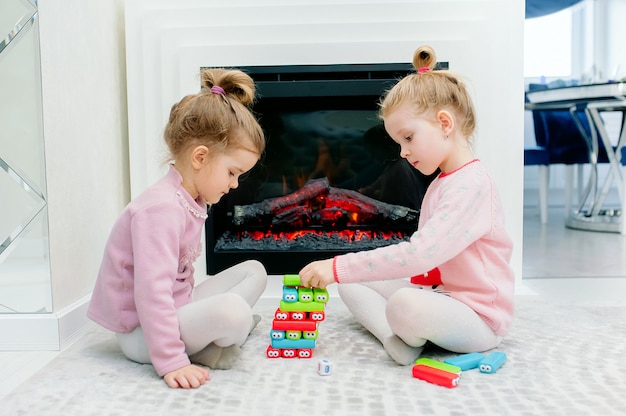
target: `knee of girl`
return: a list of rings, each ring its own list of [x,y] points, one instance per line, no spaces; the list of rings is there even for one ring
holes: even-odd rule
[[[249,318],[251,319],[252,311],[250,306],[243,297],[235,293],[228,292],[221,295],[221,300],[223,307],[224,316],[227,320],[236,322],[242,320]]]
[[[411,297],[412,289],[400,289],[390,296],[387,302],[385,311],[388,320],[404,320],[408,319],[407,311],[415,309],[415,299]]]
[[[370,290],[361,284],[355,283],[349,284],[341,284],[337,285],[337,290],[339,295],[341,299],[350,303],[353,303],[361,298],[365,290]]]
[[[224,339],[215,342],[219,345],[224,346],[231,345],[241,339],[241,343],[247,337],[253,322],[252,311],[248,303],[240,295],[229,293],[225,293],[222,298],[223,304],[222,324],[226,328],[232,329],[231,335]],[[226,345],[220,345],[224,343],[225,341]]]
[[[389,298],[386,307],[385,312],[388,323],[394,333],[404,339],[406,336],[414,335],[412,329],[415,324],[415,317],[420,314],[415,310],[421,306],[416,305],[415,298],[411,296],[414,289],[400,289]]]
[[[250,270],[249,274],[255,278],[265,282],[267,281],[267,272],[263,264],[256,260],[248,260],[243,263]]]
[[[116,338],[119,346],[125,356],[132,361],[143,364],[147,364],[151,363],[151,361],[147,348],[142,340],[135,338],[134,340],[131,334],[116,334]]]

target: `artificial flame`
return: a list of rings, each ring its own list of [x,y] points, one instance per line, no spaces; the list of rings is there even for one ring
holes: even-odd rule
[[[297,230],[295,231],[282,232],[262,231],[246,231],[245,233],[254,240],[261,240],[267,238],[271,238],[275,240],[289,240],[293,241],[306,236],[311,235],[331,237],[336,236],[348,242],[355,241],[361,241],[371,239],[382,239],[386,240],[394,238],[403,238],[403,233],[396,231],[384,231],[362,230],[329,230],[325,231],[317,230]]]

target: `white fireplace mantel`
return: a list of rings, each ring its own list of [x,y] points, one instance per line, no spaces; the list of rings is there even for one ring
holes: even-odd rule
[[[171,105],[187,94],[198,91],[200,66],[229,66],[410,62],[414,49],[423,44],[434,46],[440,61],[448,61],[451,69],[464,75],[474,96],[478,117],[478,132],[475,146],[477,155],[490,169],[502,195],[509,232],[515,244],[513,264],[519,283],[521,279],[521,253],[523,206],[523,37],[524,3],[507,0],[433,0],[377,1],[233,0],[229,2],[200,0],[131,0],[126,2],[127,69],[131,183],[131,193],[134,197],[165,173],[162,133]]]

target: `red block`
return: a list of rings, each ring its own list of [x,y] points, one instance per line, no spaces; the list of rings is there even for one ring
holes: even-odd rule
[[[289,318],[289,312],[284,312],[280,310],[280,308],[276,309],[274,317],[278,320],[288,320]]]
[[[297,353],[298,358],[311,358],[313,354],[313,350],[311,349],[299,349],[298,348]]]
[[[309,318],[314,321],[323,321],[325,318],[325,312],[323,311],[315,311],[309,313]]]
[[[266,357],[269,358],[279,358],[281,355],[281,350],[279,349],[275,349],[270,344],[266,350]]]
[[[299,331],[315,331],[317,328],[317,323],[314,321],[309,321],[273,320],[272,325],[272,330],[279,330],[284,331],[288,330]]]
[[[282,349],[281,352],[281,356],[284,358],[296,358],[297,354],[296,349],[293,349],[289,348],[287,349]]]
[[[449,372],[436,368],[420,364],[413,366],[412,371],[413,377],[435,384],[446,387],[451,388],[457,387],[460,379],[460,374]]]
[[[299,320],[299,321],[307,319],[307,312],[290,312],[289,315],[291,320]]]

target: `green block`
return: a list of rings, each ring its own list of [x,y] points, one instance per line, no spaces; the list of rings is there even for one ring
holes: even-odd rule
[[[307,303],[299,302],[285,302],[284,300],[280,300],[280,305],[279,307],[281,311],[288,312],[301,312],[324,311],[325,303],[313,302],[305,302]]]
[[[329,299],[329,295],[327,290],[325,289],[317,288],[313,288],[313,299],[314,301],[322,303],[326,303]]]
[[[319,334],[317,330],[313,331],[302,331],[302,338],[305,339],[314,340],[318,338],[318,334]]]
[[[311,288],[301,287],[302,288],[298,288],[298,301],[306,303],[314,301],[313,296],[313,291]]]
[[[285,333],[285,339],[292,340],[297,340],[302,338],[302,331],[298,331],[288,330]]]
[[[301,285],[300,280],[300,276],[297,274],[287,274],[285,275],[284,276],[284,285],[289,286],[299,286]]]
[[[453,373],[461,373],[462,371],[460,367],[453,365],[447,364],[443,362],[435,360],[428,358],[418,358],[415,363],[415,365],[422,364],[430,367],[437,368],[441,370]]]

